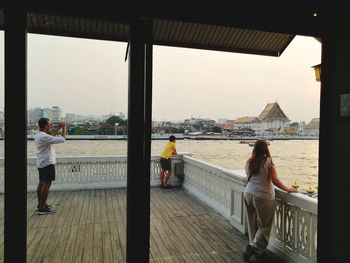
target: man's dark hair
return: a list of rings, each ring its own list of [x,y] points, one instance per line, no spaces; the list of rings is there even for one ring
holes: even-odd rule
[[[41,129],[42,129],[48,124],[49,120],[48,118],[41,118],[40,120],[39,118],[38,125],[41,131]]]
[[[172,142],[176,140],[176,137],[173,135],[172,134],[169,138],[169,142],[170,140]]]

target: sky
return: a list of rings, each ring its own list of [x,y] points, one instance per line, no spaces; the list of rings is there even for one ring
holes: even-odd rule
[[[312,66],[321,63],[321,44],[313,37],[296,36],[280,57],[274,57],[214,51],[158,46],[154,46],[153,63],[153,120],[168,120],[175,121],[193,117],[220,119],[234,119],[245,116],[259,116],[267,103],[278,102],[284,112],[291,121],[304,121],[308,123],[311,119],[319,117],[320,97],[320,83],[316,81]],[[28,108],[58,106],[62,108],[62,114],[69,113],[101,115],[116,112],[124,112],[127,116],[128,80],[128,62],[124,61],[126,49],[126,43],[106,41],[28,34],[27,51],[27,70]],[[0,30],[0,109],[4,108],[4,33]]]

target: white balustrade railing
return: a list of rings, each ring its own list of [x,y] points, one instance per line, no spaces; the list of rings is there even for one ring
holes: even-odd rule
[[[127,156],[111,156],[71,157],[67,156],[56,158],[56,179],[52,185],[52,190],[67,190],[90,189],[100,189],[107,188],[126,187],[127,181]],[[27,191],[35,191],[38,183],[38,172],[36,164],[36,158],[30,156],[27,160]],[[160,168],[160,156],[151,156],[151,186],[158,185],[160,182],[159,178]],[[4,159],[0,158],[0,193],[4,193]],[[174,156],[172,163],[175,169],[177,164],[181,162],[182,155],[180,153],[178,156]],[[171,179],[174,185],[181,183],[177,176]]]
[[[300,193],[292,194],[287,194],[287,193],[276,188],[276,207],[273,230],[270,240],[270,248],[277,251],[280,255],[287,256],[290,260],[290,262],[317,262],[317,199],[305,195]]]
[[[209,205],[218,212],[228,219],[232,225],[243,233],[246,233],[245,225],[245,221],[243,201],[244,184],[243,181],[244,176],[235,173],[229,170],[188,156],[183,156],[184,166],[184,170],[185,178],[182,186],[198,198]]]
[[[317,199],[298,193],[288,194],[275,187],[276,197],[276,210],[273,228],[269,244],[270,249],[284,258],[289,262],[316,262],[317,242]],[[234,227],[246,235],[247,231],[244,204],[243,200],[244,188],[245,188],[243,179],[246,176],[244,170],[237,170],[233,171],[187,156],[183,156],[185,180],[184,178],[183,187],[228,219]]]

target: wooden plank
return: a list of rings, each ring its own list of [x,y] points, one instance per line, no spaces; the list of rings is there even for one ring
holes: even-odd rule
[[[99,190],[94,190],[94,223],[100,223],[101,221],[101,209],[100,205],[101,201],[101,191]]]
[[[70,197],[68,201],[70,202],[70,205],[67,210],[68,214],[67,213],[65,224],[68,225],[72,225],[73,223],[73,218],[75,214],[77,211],[77,207],[79,200],[79,194],[78,196],[79,191],[73,191],[71,192],[70,193]]]
[[[70,262],[74,259],[73,258],[75,247],[77,237],[78,229],[78,225],[71,225],[68,238],[66,244],[63,254],[63,262]]]
[[[84,193],[82,191],[78,191],[74,194],[77,196],[76,203],[76,205],[74,209],[73,207],[74,213],[74,215],[72,219],[72,225],[76,225],[80,223],[81,213],[82,213],[83,201],[84,201],[83,198]]]
[[[54,227],[49,241],[44,254],[42,258],[42,262],[51,262],[53,257],[55,253],[56,248],[61,234],[65,229],[64,227]]]
[[[80,198],[82,199],[81,208],[80,216],[78,225],[86,224],[87,223],[87,219],[88,215],[90,212],[89,208],[90,196],[90,191],[88,190],[85,190],[81,191],[81,196]]]
[[[125,201],[122,200],[126,198],[126,191],[122,189],[117,191],[116,192],[116,197],[118,197],[114,199],[113,204],[117,211],[118,217],[117,216],[117,221],[118,233],[121,245],[121,249],[124,261],[126,261],[126,212]]]
[[[95,190],[90,190],[89,193],[89,202],[88,209],[89,213],[87,215],[86,223],[90,224],[94,223],[94,213],[95,207],[94,209],[95,197]]]
[[[60,235],[59,238],[58,243],[57,241],[55,252],[51,260],[53,260],[50,262],[64,262],[63,258],[64,258],[65,249],[66,247],[69,236],[71,230],[71,226],[64,226]]]
[[[113,262],[113,257],[111,241],[111,235],[110,228],[108,222],[103,222],[101,223],[102,235],[102,240],[103,254],[103,258],[100,258],[104,261],[102,262],[110,263],[108,262]],[[115,233],[114,234],[115,236]]]
[[[86,231],[87,225],[85,224],[81,224],[83,225],[78,225],[76,240],[74,248],[73,256],[73,260],[76,262],[83,262],[84,248],[84,244],[86,236]],[[91,236],[90,238],[92,238]]]
[[[151,222],[150,231],[151,229],[151,236],[152,236],[160,254],[158,255],[153,255],[155,256],[155,260],[160,260],[158,259],[166,260],[171,258],[171,255],[169,251],[169,246],[171,245],[167,245],[163,240],[162,235],[163,234],[162,230],[158,227],[157,228],[158,221],[155,217]]]
[[[27,194],[27,214],[34,213],[37,208],[38,203],[37,194],[36,192],[32,192]]]
[[[111,235],[111,242],[113,258],[116,262],[124,262],[125,260],[123,257],[122,245],[118,230],[117,223],[115,222],[109,222],[110,231]],[[124,253],[125,255],[125,252]]]
[[[35,252],[32,256],[28,253],[28,261],[31,262],[41,262],[49,242],[51,242],[51,236],[53,232],[54,228],[52,227],[48,228],[43,228],[46,230],[42,238],[37,246],[37,248]]]
[[[84,246],[83,261],[81,262],[88,263],[93,262],[93,255],[94,247],[93,249],[94,243],[93,239],[94,235],[94,224],[86,224],[86,229],[85,233]]]
[[[94,224],[94,228],[93,245],[93,262],[102,262],[103,254],[102,250],[103,252],[102,243],[103,245],[102,238],[102,234],[101,223],[96,223],[98,224]]]
[[[101,223],[105,223],[108,222],[108,216],[106,203],[107,203],[106,197],[106,193],[104,189],[103,189],[98,192],[100,192],[100,196],[99,201],[100,201],[98,205],[100,208],[100,221]]]
[[[46,231],[46,229],[44,228],[39,228],[35,235],[33,236],[32,243],[31,241],[28,247],[27,245],[27,260],[30,262],[34,262],[30,260],[32,259],[32,258],[38,248],[40,249],[39,246],[41,239],[43,238]]]
[[[107,216],[107,221],[110,222],[116,222],[117,220],[117,212],[113,205],[112,200],[114,198],[116,198],[115,193],[116,190],[112,189],[105,189],[106,202]]]
[[[161,252],[158,247],[156,242],[155,241],[155,240],[152,228],[152,220],[151,218],[150,229],[150,258],[149,258],[152,262],[158,257],[156,256],[161,254]]]
[[[60,206],[59,204],[60,209],[56,208],[55,218],[56,217],[57,217],[56,226],[62,226],[66,224],[66,219],[68,212],[69,207],[71,204],[70,200],[71,196],[70,192],[64,191],[62,194],[60,201]]]
[[[29,231],[28,230],[27,237],[27,252],[28,254],[28,249],[34,239],[36,234],[39,229],[37,228],[38,229],[33,229]],[[3,247],[2,245],[2,249],[3,251]]]

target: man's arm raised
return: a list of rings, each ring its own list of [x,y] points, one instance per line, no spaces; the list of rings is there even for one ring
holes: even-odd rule
[[[62,127],[62,132],[61,136],[65,138],[66,138],[66,133],[67,127],[66,122],[63,122],[62,126],[63,128]]]
[[[60,128],[61,128],[60,123],[59,123],[56,128],[52,131],[51,135],[54,136],[56,136]]]

